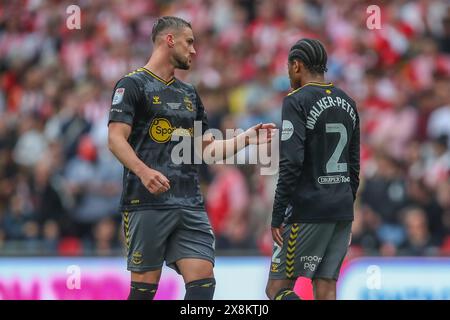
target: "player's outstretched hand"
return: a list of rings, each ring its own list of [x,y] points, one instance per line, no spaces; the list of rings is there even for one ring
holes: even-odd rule
[[[163,174],[156,170],[149,168],[139,175],[141,181],[144,185],[151,193],[156,195],[167,191],[170,189],[170,185],[169,181]]]
[[[281,247],[283,246],[282,227],[278,228],[272,227],[271,229],[272,233],[272,237],[275,243],[276,243]]]
[[[273,123],[267,123],[263,124],[261,123],[259,124],[254,126],[250,128],[246,131],[246,135],[248,140],[248,144],[263,144],[270,143],[275,133],[276,125]]]

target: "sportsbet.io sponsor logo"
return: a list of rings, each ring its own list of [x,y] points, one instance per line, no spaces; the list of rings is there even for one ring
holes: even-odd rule
[[[170,122],[167,119],[163,118],[157,118],[152,121],[149,132],[151,138],[156,142],[160,143],[164,143],[170,140],[173,129]]]
[[[167,119],[163,118],[158,118],[153,120],[149,130],[149,135],[155,142],[160,143],[164,143],[169,141],[173,135],[189,137],[193,137],[193,129],[191,128],[187,129],[179,127],[180,128],[172,127],[171,123]]]
[[[322,257],[314,256],[301,256],[300,260],[303,264],[303,268],[306,270],[307,269],[313,272],[314,272],[320,263],[322,259]]]

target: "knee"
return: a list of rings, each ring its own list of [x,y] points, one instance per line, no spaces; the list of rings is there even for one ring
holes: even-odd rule
[[[270,281],[269,281],[266,286],[265,292],[268,299],[273,300],[275,296],[279,289]]]
[[[313,282],[314,294],[314,298],[317,300],[336,300],[336,282],[335,280],[315,279]]]
[[[272,300],[271,291],[270,292],[270,288],[267,284],[265,291],[265,293],[268,299],[271,300]]]
[[[182,259],[176,262],[176,266],[178,270],[182,275],[185,282],[186,283],[202,279],[214,278],[213,265],[210,261],[203,260],[197,259]]]
[[[155,270],[157,271],[139,272],[131,272],[131,280],[135,282],[148,283],[159,283],[159,282],[161,275],[161,270]]]
[[[211,269],[197,270],[196,270],[192,272],[185,272],[183,275],[186,284],[187,283],[188,283],[205,279],[213,279],[215,278],[214,273],[212,267]]]
[[[215,278],[214,275],[213,268],[211,268],[213,267],[209,268],[203,271],[199,274],[201,277],[202,278]]]

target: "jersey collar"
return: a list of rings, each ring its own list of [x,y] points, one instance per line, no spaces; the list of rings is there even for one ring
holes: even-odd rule
[[[289,93],[288,96],[289,96],[294,93],[298,91],[306,86],[310,85],[324,87],[329,87],[333,86],[333,83],[324,83],[311,81],[298,88]]]
[[[324,83],[312,81],[309,82],[302,86],[303,87],[307,86],[308,85],[313,85],[317,86],[326,87],[333,86],[333,83],[329,82],[330,83]]]
[[[170,80],[166,81],[155,74],[149,70],[144,67],[140,68],[139,67],[138,71],[143,71],[150,75],[154,78],[166,85],[171,85],[175,80],[175,78],[173,76]]]

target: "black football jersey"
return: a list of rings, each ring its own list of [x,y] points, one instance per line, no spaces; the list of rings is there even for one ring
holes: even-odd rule
[[[279,177],[276,192],[272,218],[272,227],[278,227],[283,223],[308,222],[313,223],[344,220],[353,220],[353,204],[359,184],[359,168],[360,164],[359,149],[359,119],[355,103],[351,98],[340,89],[331,84],[310,82],[285,97],[282,108],[282,131],[280,135],[280,154]]]
[[[172,150],[184,139],[194,140],[194,120],[202,124],[200,135],[208,129],[207,117],[202,103],[198,94],[193,86],[174,78],[167,82],[160,78],[149,70],[144,68],[140,68],[119,80],[114,89],[109,118],[109,122],[122,122],[130,125],[132,130],[128,141],[140,159],[151,168],[160,172],[169,179],[171,188],[167,192],[157,195],[151,194],[144,186],[136,175],[127,168],[124,168],[123,185],[123,191],[121,201],[121,210],[134,210],[145,208],[157,209],[184,208],[204,210],[204,203],[199,186],[198,167],[194,159],[193,147],[191,160],[180,163],[172,160]],[[178,136],[178,141],[173,141],[172,136]]]

